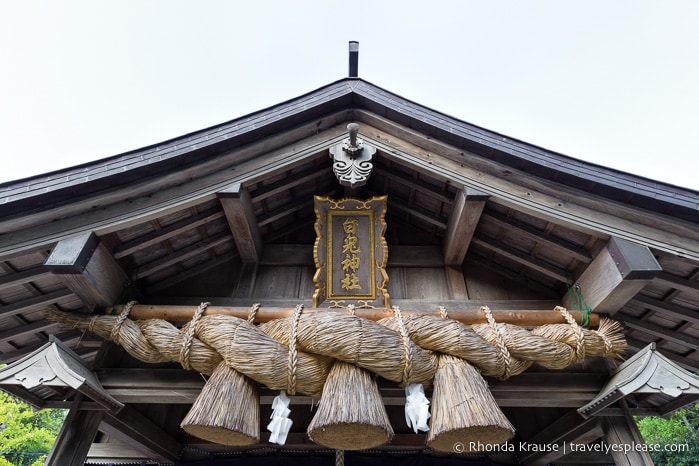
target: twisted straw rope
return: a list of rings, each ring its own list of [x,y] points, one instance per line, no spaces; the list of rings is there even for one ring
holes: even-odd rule
[[[251,308],[250,312],[246,320],[250,323],[254,323],[257,313],[261,306],[260,303],[254,303]]]
[[[189,325],[184,332],[184,337],[181,348],[180,355],[180,360],[181,364],[185,370],[191,370],[190,358],[191,348],[194,337],[195,327],[197,322],[210,304],[210,302],[202,302],[198,307],[193,316]]]
[[[297,379],[296,368],[298,360],[297,337],[298,323],[304,307],[302,304],[296,306],[290,326],[288,352],[288,393],[295,396],[297,388]]]
[[[557,306],[553,309],[560,312],[571,327],[571,329],[576,336],[577,342],[574,354],[571,358],[575,363],[581,363],[585,358],[585,336],[583,331],[572,316],[565,307]],[[607,341],[605,341],[605,346],[607,345]]]
[[[137,301],[129,301],[124,307],[124,308],[117,318],[111,331],[110,335],[110,339],[118,344],[121,344],[121,340],[119,336],[121,328],[128,316],[134,305],[137,304]],[[94,322],[90,321],[93,328],[94,328]]]
[[[403,323],[402,315],[399,306],[393,306],[392,308],[399,328],[403,350],[403,358],[404,362],[403,371],[403,380],[407,381],[412,379],[412,355],[411,346],[409,345],[410,339],[407,331]]]
[[[486,319],[494,334],[494,343],[498,348],[500,356],[500,362],[503,366],[504,370],[502,377],[504,379],[511,377],[512,367],[511,362],[512,358],[506,344],[504,336],[501,327],[498,326],[488,306],[483,306],[479,309],[485,314]]]
[[[559,369],[576,362],[582,356],[621,357],[626,349],[621,326],[611,320],[603,320],[597,331],[566,324],[543,325],[530,331],[514,325],[492,322],[470,326],[451,319],[422,315],[401,315],[384,319],[378,323],[340,312],[302,314],[299,307],[292,317],[270,322],[257,327],[242,319],[226,316],[201,316],[180,330],[171,323],[158,319],[134,321],[127,318],[131,303],[120,316],[87,316],[54,311],[47,313],[48,319],[91,331],[120,344],[135,358],[151,363],[176,361],[208,374],[222,358],[232,367],[262,384],[276,390],[294,388],[294,373],[298,377],[296,391],[314,396],[320,391],[334,358],[350,362],[403,385],[410,383],[429,383],[436,367],[436,352],[450,354],[468,361],[479,369],[483,375],[504,378],[520,373],[534,361],[550,369]],[[400,358],[395,358],[395,350],[400,344],[407,352]],[[190,328],[195,328],[191,342],[183,344]],[[184,346],[189,347],[189,357],[182,350]],[[297,344],[290,344],[293,337]]]

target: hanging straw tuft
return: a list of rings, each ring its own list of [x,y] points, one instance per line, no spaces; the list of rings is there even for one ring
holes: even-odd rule
[[[470,451],[471,442],[479,442],[484,445],[499,445],[511,439],[514,434],[514,428],[499,408],[478,370],[462,359],[449,355],[441,355],[438,360],[438,366],[435,376],[432,403],[432,413],[430,429],[427,439],[427,445],[435,450],[453,452],[455,444],[460,443],[464,447],[466,452]]]
[[[251,445],[259,442],[260,422],[259,389],[256,383],[242,374],[228,366],[225,362],[221,362],[214,371],[181,424],[183,430],[196,437],[223,445],[238,446]]]
[[[316,414],[308,426],[308,434],[311,440],[326,447],[339,450],[359,450],[377,447],[386,443],[393,438],[394,433],[390,423],[374,376],[366,370],[338,360],[334,364],[327,378]]]

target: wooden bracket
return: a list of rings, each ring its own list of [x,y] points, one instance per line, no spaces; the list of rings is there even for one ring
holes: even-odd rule
[[[243,262],[258,262],[261,256],[262,246],[262,241],[256,217],[253,210],[251,198],[249,192],[240,183],[236,183],[217,193],[217,195],[222,205],[240,257]]]
[[[489,196],[485,194],[470,188],[465,188],[457,192],[453,210],[449,218],[446,235],[444,239],[443,246],[444,261],[446,265],[453,265],[460,266],[463,262],[486,203]]]
[[[126,274],[94,232],[88,232],[60,241],[54,248],[44,263],[44,267],[58,276],[73,293],[78,296],[87,308],[92,309],[105,306],[128,299],[138,299],[138,290],[133,286],[128,286],[131,282]],[[125,288],[129,288],[130,296],[125,296]]]
[[[578,279],[576,285],[586,305],[590,307],[593,312],[613,314],[618,311],[630,300],[648,283],[661,272],[662,268],[648,247],[612,236],[603,250],[597,255]],[[572,295],[575,290],[571,288],[571,293],[566,294],[562,299],[563,307],[576,310],[577,306]]]

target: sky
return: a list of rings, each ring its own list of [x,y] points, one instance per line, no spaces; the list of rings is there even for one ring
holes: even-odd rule
[[[409,0],[184,1],[170,0],[72,1],[0,0],[0,182],[41,174],[133,150],[234,119],[290,99],[348,76],[348,41],[359,40],[359,77],[398,95],[467,122],[582,160],[699,191],[699,2],[691,0],[576,1],[532,0],[473,1]]]

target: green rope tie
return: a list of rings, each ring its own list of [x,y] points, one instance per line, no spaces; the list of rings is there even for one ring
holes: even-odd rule
[[[583,299],[581,291],[581,287],[579,283],[575,283],[571,289],[570,285],[566,279],[566,284],[568,292],[571,295],[573,304],[580,314],[581,316],[581,327],[586,328],[590,324],[590,320],[591,308],[587,306]]]

